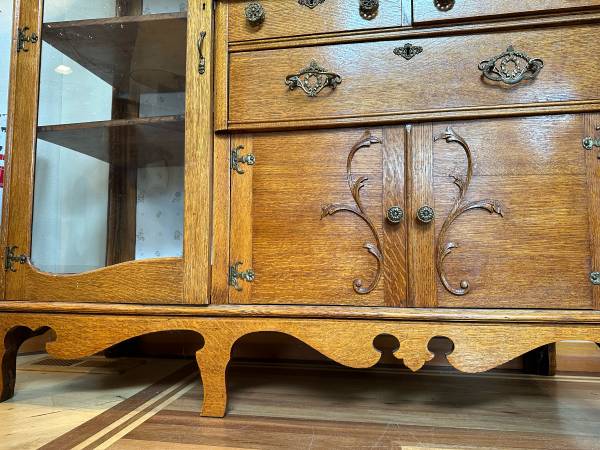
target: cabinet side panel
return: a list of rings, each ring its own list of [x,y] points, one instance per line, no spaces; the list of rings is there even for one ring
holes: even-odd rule
[[[211,178],[213,142],[213,77],[213,2],[202,0],[189,0],[188,17],[186,112],[186,138],[184,234],[184,302],[189,303],[208,303],[210,272],[210,249],[211,199]],[[202,52],[205,58],[206,65],[204,74],[199,74],[200,59],[198,41],[202,32],[206,33],[202,47]]]

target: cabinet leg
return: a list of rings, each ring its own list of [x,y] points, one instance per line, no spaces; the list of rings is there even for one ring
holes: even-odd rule
[[[204,397],[201,416],[208,417],[223,417],[226,411],[227,403],[226,369],[230,359],[231,347],[227,348],[222,348],[226,346],[211,347],[208,344],[196,353],[196,357],[202,380]]]
[[[1,362],[0,379],[0,402],[10,399],[14,396],[14,392],[16,377],[16,359],[19,348],[23,342],[31,337],[42,333],[46,331],[45,329],[37,331],[33,331],[24,327],[19,327],[9,330],[0,330],[0,358]]]

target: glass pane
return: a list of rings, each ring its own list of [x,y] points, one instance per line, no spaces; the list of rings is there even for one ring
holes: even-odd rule
[[[176,0],[45,0],[42,34],[42,50],[32,238],[32,261],[41,270],[57,273],[77,273],[136,259],[182,255],[183,217],[183,187],[186,31],[187,27],[187,1]]]
[[[6,151],[6,127],[7,117],[10,57],[12,24],[13,0],[0,0],[0,55],[3,55],[0,59],[0,206],[2,203],[2,198],[4,186],[4,163]]]

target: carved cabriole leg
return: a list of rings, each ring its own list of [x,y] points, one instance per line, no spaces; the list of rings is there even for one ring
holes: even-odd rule
[[[47,329],[42,329],[35,331],[25,327],[17,327],[13,328],[6,328],[0,329],[0,358],[1,362],[0,379],[0,402],[13,398],[16,379],[16,359],[19,347],[28,339],[32,337],[43,333]]]

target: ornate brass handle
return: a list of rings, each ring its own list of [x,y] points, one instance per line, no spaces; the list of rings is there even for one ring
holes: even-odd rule
[[[245,16],[250,25],[255,26],[259,25],[264,21],[266,14],[264,8],[260,2],[251,2],[246,5],[245,11]]]
[[[379,0],[359,0],[359,11],[361,16],[365,19],[370,20],[376,16],[379,6]]]
[[[310,97],[316,97],[324,88],[328,86],[334,89],[342,82],[341,76],[319,66],[316,61],[312,60],[309,66],[301,70],[296,74],[289,75],[285,78],[285,82],[291,91],[299,87]]]
[[[505,52],[489,60],[482,61],[479,65],[479,70],[483,71],[483,76],[489,80],[502,82],[506,84],[513,85],[525,80],[530,80],[536,78],[544,66],[543,60],[536,58],[530,58],[525,52],[517,51],[510,45]]]
[[[431,222],[432,222],[435,217],[435,212],[433,208],[427,205],[426,205],[422,207],[417,211],[417,219],[422,223],[427,224]]]
[[[455,0],[434,0],[434,6],[439,10],[445,12],[451,10],[455,5]]]
[[[398,224],[403,220],[404,216],[404,212],[402,208],[398,206],[392,206],[387,210],[386,217],[389,222],[393,224]]]
[[[197,45],[199,56],[199,63],[198,70],[201,75],[205,73],[206,69],[206,59],[203,54],[203,43],[206,36],[206,32],[202,31],[198,40]]]

